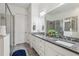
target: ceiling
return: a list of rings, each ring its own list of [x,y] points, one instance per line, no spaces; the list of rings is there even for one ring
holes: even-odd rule
[[[39,8],[40,12],[46,10],[48,13],[50,11],[58,5],[61,3],[39,3]]]
[[[63,12],[75,9],[75,8],[79,7],[79,3],[65,3],[60,7],[55,9],[48,13],[48,14],[53,15],[54,14]]]
[[[53,9],[58,5],[61,3],[37,3],[39,10],[39,12],[46,10],[46,13],[50,11],[52,11],[52,9]],[[7,3],[11,6],[12,6],[24,8],[28,8],[30,4],[31,3]]]
[[[9,4],[17,7],[26,8],[28,7],[30,3],[9,3]]]
[[[48,19],[49,20],[50,19],[52,21],[51,19],[54,18],[54,16],[57,16],[55,18],[57,19],[62,16],[61,15],[63,15],[63,12],[65,12],[65,13],[69,11],[69,12],[71,11],[72,13],[74,9],[74,11],[79,11],[79,3],[65,3],[59,7],[55,9],[54,9],[48,13],[46,14],[46,19]],[[59,14],[57,15],[57,14]],[[72,14],[73,14],[73,13]],[[69,15],[69,14],[68,15]],[[58,16],[59,15],[59,16]],[[58,17],[58,18],[57,17]]]
[[[42,12],[40,11],[46,10],[47,12],[50,11],[58,5],[61,3],[38,3],[39,7],[39,11]],[[16,7],[27,8],[28,7],[30,3],[8,3],[11,5]]]

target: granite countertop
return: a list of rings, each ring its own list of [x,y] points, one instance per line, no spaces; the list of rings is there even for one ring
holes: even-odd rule
[[[36,34],[31,34],[34,36],[46,41],[56,45],[66,49],[71,51],[77,54],[79,54],[79,43],[77,42],[72,41],[63,39],[62,38],[58,38],[52,37],[52,38],[44,35]],[[61,41],[66,42],[70,44],[72,44],[72,46],[69,46],[58,43],[57,41]]]

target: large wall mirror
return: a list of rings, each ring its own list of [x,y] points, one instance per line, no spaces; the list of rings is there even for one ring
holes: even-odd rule
[[[45,16],[45,20],[46,20],[46,34],[51,34],[51,35],[48,36],[52,36],[53,34],[51,34],[51,33],[54,33],[55,34],[57,33],[58,35],[60,35],[60,36],[66,36],[66,37],[68,36],[69,37],[79,38],[79,28],[78,28],[79,27],[78,25],[78,22],[79,22],[78,18],[79,18],[79,14],[78,13],[79,13],[79,10],[76,9],[79,8],[78,6],[79,6],[79,4],[73,4],[73,3],[72,4],[68,4],[66,3],[55,9],[55,10],[53,10],[47,13]],[[52,32],[50,33],[50,32]]]

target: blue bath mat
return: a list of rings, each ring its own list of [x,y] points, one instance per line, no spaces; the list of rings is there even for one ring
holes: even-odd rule
[[[15,50],[17,51],[13,52],[12,56],[26,56],[26,54],[25,50],[21,49],[19,50]]]

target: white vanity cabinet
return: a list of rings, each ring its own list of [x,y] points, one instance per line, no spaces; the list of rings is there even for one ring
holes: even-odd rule
[[[32,47],[35,49],[38,54],[43,56],[44,54],[44,43],[45,41],[40,39],[40,38],[33,36],[31,36],[32,43]]]
[[[32,46],[40,56],[77,56],[77,54],[70,51],[66,49],[51,43],[41,39],[41,38],[36,37],[32,35],[32,39],[31,37],[32,41]]]
[[[45,49],[45,55],[52,55],[61,56],[59,55],[64,56],[76,56],[78,55],[68,50],[58,46],[54,44],[52,44],[48,42],[45,43],[45,47],[46,51]],[[49,54],[46,53],[48,53],[47,50],[48,48]],[[47,49],[46,50],[46,48],[47,48]]]

